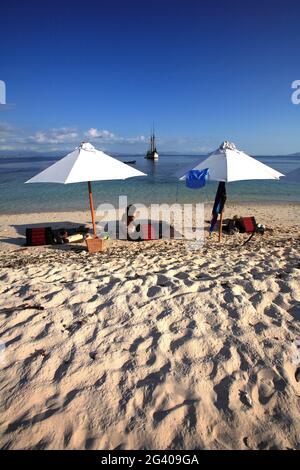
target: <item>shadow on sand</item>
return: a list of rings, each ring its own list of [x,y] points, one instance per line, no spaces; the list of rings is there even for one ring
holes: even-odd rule
[[[74,228],[81,225],[90,226],[90,221],[83,225],[77,222],[67,221],[52,222],[46,221],[39,222],[41,223],[27,224],[11,225],[17,236],[13,237],[4,237],[2,234],[0,241],[18,247],[26,247],[26,237],[25,239],[26,228],[30,228],[51,227],[53,230],[65,228],[68,232],[68,228]],[[185,238],[183,234],[166,222],[155,220],[151,222],[145,219],[146,220],[139,220],[140,225],[151,223],[155,230],[156,235],[156,239],[181,239]],[[66,250],[73,249],[77,251],[81,251],[85,249],[85,245],[81,242],[76,244],[48,245],[56,249]],[[110,220],[103,223],[99,223],[97,226],[98,235],[104,232],[103,231],[104,226],[109,222],[109,227],[113,227],[113,224],[118,224],[120,221]],[[192,227],[185,227],[185,230],[192,231]],[[205,226],[204,231],[208,230]]]
[[[11,225],[17,235],[16,237],[9,237],[9,236],[0,238],[0,242],[2,242],[13,245],[21,247],[26,245],[26,240],[25,236],[26,232],[26,228],[31,228],[50,227],[54,230],[59,229],[65,228],[65,229],[77,227],[81,225],[89,225],[89,221],[87,224],[81,224],[77,222],[68,221],[56,222],[51,222],[47,221],[33,224],[28,223],[28,224]],[[65,245],[50,245],[56,247],[61,247]]]

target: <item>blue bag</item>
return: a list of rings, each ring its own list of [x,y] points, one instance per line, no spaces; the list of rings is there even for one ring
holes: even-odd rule
[[[208,178],[209,173],[209,169],[207,167],[206,169],[200,170],[190,170],[186,175],[186,187],[190,188],[191,189],[198,189],[204,187]]]

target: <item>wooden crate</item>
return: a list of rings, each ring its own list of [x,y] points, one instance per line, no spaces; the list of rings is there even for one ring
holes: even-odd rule
[[[86,240],[87,248],[89,253],[94,253],[102,251],[106,248],[107,244],[107,240],[105,240],[98,238],[89,238],[87,239]]]

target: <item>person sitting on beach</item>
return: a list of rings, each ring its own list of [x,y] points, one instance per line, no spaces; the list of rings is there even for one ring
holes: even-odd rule
[[[126,213],[126,217],[124,213],[126,227],[127,239],[132,240],[136,239],[136,235],[135,237],[137,226],[136,228],[135,220],[137,216],[137,212],[135,206],[131,204],[127,206]]]
[[[104,227],[104,232],[110,234],[111,238],[127,240],[133,241],[139,238],[138,234],[136,233],[137,227],[135,220],[137,216],[137,212],[134,205],[130,204],[126,209],[126,211],[123,216],[121,221],[114,221],[115,225],[115,232],[110,230],[110,224],[108,221]]]
[[[147,215],[145,215],[145,220],[140,220],[141,214],[133,204],[130,204],[123,215],[122,219],[106,223],[104,227],[104,231],[102,235],[105,236],[109,235],[113,239],[119,239],[131,241],[138,241],[150,239],[172,239],[177,237],[181,233],[175,231],[174,227],[167,223],[157,220],[152,221],[148,219]]]

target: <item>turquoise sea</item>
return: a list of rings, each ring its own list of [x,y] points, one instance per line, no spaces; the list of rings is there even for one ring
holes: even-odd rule
[[[180,182],[173,176],[177,171],[199,160],[195,155],[167,155],[161,155],[158,162],[147,161],[143,155],[113,155],[121,161],[136,160],[135,166],[149,176],[120,181],[93,182],[93,187],[95,207],[101,203],[106,202],[117,204],[119,195],[127,195],[129,203],[168,203],[177,201],[182,203],[193,202],[208,202],[213,201],[217,183],[208,183],[205,188],[198,190],[187,189],[184,182]],[[17,156],[0,156],[0,213],[19,213],[49,211],[83,210],[88,209],[87,187],[86,183],[65,185],[53,184],[24,184],[25,181],[42,170],[61,157],[31,156],[21,154]],[[300,202],[300,183],[285,182],[283,178],[281,181],[246,181],[230,183],[227,186],[228,202]],[[285,174],[300,166],[300,156],[258,156],[257,159],[278,170]]]

